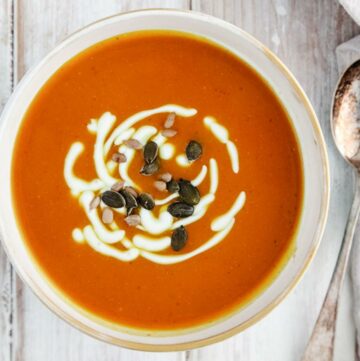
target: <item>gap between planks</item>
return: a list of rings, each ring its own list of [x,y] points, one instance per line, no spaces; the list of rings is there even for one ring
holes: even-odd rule
[[[14,345],[16,317],[15,307],[16,303],[16,274],[3,249],[4,255],[2,259],[5,263],[4,269],[5,269],[3,282],[3,286],[1,291],[1,295],[3,318],[5,324],[3,328],[4,332],[4,336],[0,344],[1,350],[1,355],[5,358],[4,361],[11,361],[15,360],[15,349]],[[16,60],[17,51],[16,50],[16,32],[17,22],[16,20],[17,4],[16,0],[11,0],[6,4],[5,16],[7,16],[7,21],[3,21],[6,25],[4,31],[6,34],[3,46],[4,46],[7,53],[5,56],[9,60],[7,64],[9,76],[8,79],[8,85],[3,94],[2,105],[5,105],[7,98],[10,96],[14,89],[17,81]],[[6,81],[1,85],[5,86]]]

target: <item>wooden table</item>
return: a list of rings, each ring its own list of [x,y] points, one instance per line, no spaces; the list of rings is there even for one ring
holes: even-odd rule
[[[22,282],[11,267],[2,249],[0,249],[0,361],[119,361],[123,360],[210,361],[214,360],[229,361],[294,361],[300,359],[320,309],[337,256],[352,196],[352,173],[335,150],[330,133],[329,122],[329,111],[332,93],[338,76],[335,53],[335,46],[360,33],[360,29],[334,0],[164,0],[0,0],[0,108],[1,110],[17,82],[28,69],[35,64],[60,41],[72,32],[97,19],[131,9],[153,7],[168,7],[197,10],[222,18],[237,25],[256,37],[276,53],[284,61],[300,82],[313,104],[320,120],[328,145],[332,174],[332,198],[328,225],[318,254],[302,281],[286,300],[261,322],[241,334],[221,343],[193,351],[164,354],[135,352],[109,345],[93,339],[72,328],[49,311]],[[355,333],[351,313],[351,287],[348,276],[342,294],[336,343],[336,361],[355,360]]]

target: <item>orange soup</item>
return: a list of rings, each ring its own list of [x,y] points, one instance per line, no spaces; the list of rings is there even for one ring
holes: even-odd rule
[[[230,52],[205,40],[181,33],[153,31],[127,34],[99,43],[67,62],[46,83],[34,99],[25,116],[17,140],[13,157],[12,186],[17,219],[30,252],[49,280],[63,295],[85,311],[106,321],[133,328],[170,330],[201,325],[227,315],[253,299],[277,274],[291,253],[302,204],[302,169],[298,145],[288,117],[276,95],[256,71]]]

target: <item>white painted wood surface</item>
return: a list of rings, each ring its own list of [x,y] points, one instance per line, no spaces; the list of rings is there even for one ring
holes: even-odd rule
[[[168,7],[190,9],[207,13],[234,23],[255,36],[275,52],[294,73],[310,98],[319,117],[328,144],[332,174],[332,197],[329,221],[322,244],[314,261],[304,278],[291,295],[266,318],[245,332],[221,343],[193,351],[165,354],[135,352],[105,344],[80,333],[52,314],[15,275],[0,248],[0,361],[135,361],[139,360],[200,361],[295,361],[300,360],[323,300],[340,245],[352,196],[352,173],[338,155],[332,142],[328,121],[332,92],[338,76],[334,51],[336,46],[360,32],[360,28],[355,25],[335,0],[266,0],[150,0],[146,1],[138,0],[0,0],[0,104],[1,110],[17,79],[67,35],[85,25],[99,18],[131,9],[151,7]],[[336,343],[336,361],[354,361],[355,333],[351,315],[351,295],[350,282],[348,278],[342,294]]]

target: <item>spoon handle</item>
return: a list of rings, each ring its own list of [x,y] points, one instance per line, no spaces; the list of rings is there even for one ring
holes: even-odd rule
[[[333,275],[323,304],[310,340],[308,344],[304,355],[302,361],[333,361],[334,342],[338,301],[339,295],[347,267],[354,234],[359,216],[360,204],[360,176],[357,174],[356,183],[356,188],[355,195],[348,220],[344,237]]]

